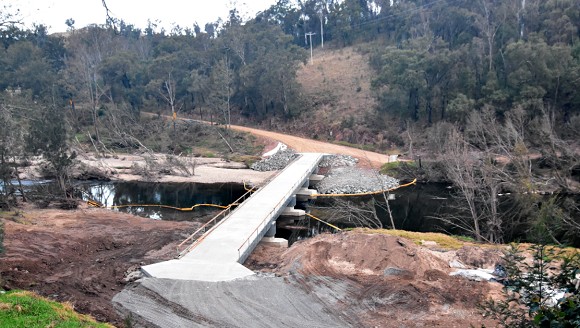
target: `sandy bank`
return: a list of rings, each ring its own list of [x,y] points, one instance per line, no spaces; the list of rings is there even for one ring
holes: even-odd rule
[[[79,156],[79,164],[74,167],[72,177],[76,179],[109,179],[115,181],[179,182],[206,183],[245,183],[253,185],[261,185],[277,172],[260,172],[249,169],[242,163],[229,161],[219,158],[190,158],[176,157],[168,158],[166,154],[140,155],[117,155],[113,157],[97,157],[90,153]],[[40,161],[34,160],[32,165],[21,172],[20,179],[39,179],[43,177]]]

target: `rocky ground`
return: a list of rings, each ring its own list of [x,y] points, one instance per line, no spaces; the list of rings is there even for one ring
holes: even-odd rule
[[[275,171],[284,169],[290,162],[298,156],[293,150],[289,149],[285,149],[279,151],[274,154],[259,161],[251,165],[251,169],[257,171]]]
[[[382,175],[378,172],[372,169],[366,169],[354,167],[341,167],[337,168],[332,168],[324,179],[317,184],[317,189],[319,193],[326,194],[355,194],[385,190],[393,188],[399,185],[399,180],[386,175]]]
[[[324,194],[357,194],[391,189],[399,185],[399,180],[385,175],[381,175],[378,171],[370,168],[361,168],[356,166],[359,161],[357,158],[347,155],[335,155],[331,154],[324,157],[320,164],[321,170],[325,174],[325,178],[317,184],[317,191]],[[257,171],[268,171],[283,170],[297,155],[292,149],[283,149],[253,164],[250,168]]]

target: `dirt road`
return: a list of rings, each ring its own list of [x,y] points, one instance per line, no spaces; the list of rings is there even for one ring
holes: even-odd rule
[[[257,129],[234,125],[231,125],[232,129],[239,131],[247,132],[265,138],[276,140],[285,144],[298,152],[313,152],[348,155],[358,158],[360,163],[363,165],[371,165],[374,167],[378,168],[383,164],[389,162],[389,157],[388,155],[335,144],[326,142],[294,136],[280,133]]]
[[[334,154],[340,154],[352,156],[358,158],[361,165],[366,166],[371,166],[378,169],[383,164],[389,162],[389,155],[359,149],[311,139],[294,136],[281,133],[252,128],[236,125],[231,125],[231,128],[235,130],[250,133],[256,136],[281,142],[298,152],[316,152]],[[191,121],[208,124],[209,122],[185,118],[179,118],[179,120],[187,121]],[[142,114],[152,117],[157,117],[157,114],[143,112]],[[165,119],[169,120],[173,119],[169,116],[162,115]]]

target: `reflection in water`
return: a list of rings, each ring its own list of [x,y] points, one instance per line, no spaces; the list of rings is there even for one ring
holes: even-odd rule
[[[82,198],[86,200],[91,199],[99,202],[106,206],[141,205],[164,205],[181,208],[191,207],[197,204],[208,204],[229,205],[245,193],[243,186],[238,184],[206,184],[184,183],[157,183],[135,182],[109,182],[105,183],[84,183],[75,186],[77,190],[82,190]],[[197,208],[190,212],[184,212],[156,207],[128,206],[118,210],[154,219],[173,220],[186,220],[197,218],[209,219],[219,211],[218,209],[206,207]]]
[[[451,228],[443,225],[441,221],[436,218],[449,211],[449,205],[452,199],[452,191],[446,184],[430,183],[428,184],[419,184],[399,189],[389,195],[395,198],[389,202],[396,228],[404,230],[421,232],[446,231]],[[336,222],[334,218],[328,217],[332,210],[327,209],[332,206],[332,198],[321,198],[314,203],[312,214]],[[356,203],[369,202],[370,197],[374,197],[377,203],[384,203],[383,195],[376,195],[374,196],[355,197],[343,198],[342,200]],[[375,207],[377,215],[384,227],[390,227],[390,220],[385,208],[377,205]],[[346,228],[355,227],[354,223],[346,219],[336,223],[342,228]]]

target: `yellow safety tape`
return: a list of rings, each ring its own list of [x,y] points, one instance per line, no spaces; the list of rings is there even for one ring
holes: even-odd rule
[[[307,216],[323,223],[339,231],[343,231],[340,228],[327,222],[320,219],[308,213],[306,213]]]
[[[96,201],[92,200],[89,199],[87,202],[88,205],[91,206],[96,207],[100,207],[98,208],[102,207],[102,204]]]
[[[182,208],[165,205],[159,204],[131,204],[112,206],[108,206],[107,208],[115,209],[119,208],[134,207],[158,207],[171,209],[179,211],[191,211],[196,208],[199,207],[214,207],[222,209],[226,209],[230,207],[239,205],[239,203],[233,203],[231,204],[226,206],[214,204],[197,204],[191,207]]]
[[[247,182],[243,181],[243,184],[245,191],[255,191],[256,188],[255,187],[249,188],[247,188],[246,183]]]

